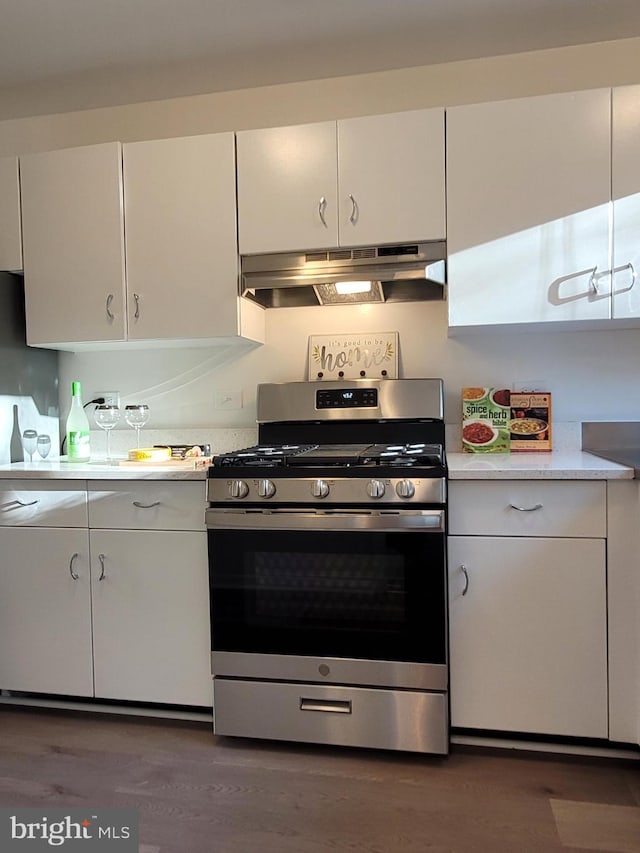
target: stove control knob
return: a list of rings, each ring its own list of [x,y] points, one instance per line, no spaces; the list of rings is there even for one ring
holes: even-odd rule
[[[276,492],[276,486],[271,480],[267,479],[261,479],[258,483],[258,495],[263,498],[271,498]]]
[[[232,480],[229,485],[229,493],[232,498],[238,498],[240,499],[246,497],[249,491],[249,486],[245,481],[241,480]]]
[[[321,499],[327,497],[330,491],[329,486],[324,480],[319,479],[312,481],[311,486],[311,493],[313,497]]]
[[[401,498],[412,498],[415,494],[415,487],[412,481],[407,479],[404,479],[399,481],[396,485],[396,491],[397,495]]]
[[[367,492],[369,497],[377,499],[381,498],[385,493],[385,486],[384,482],[380,480],[375,479],[370,481],[367,485]]]

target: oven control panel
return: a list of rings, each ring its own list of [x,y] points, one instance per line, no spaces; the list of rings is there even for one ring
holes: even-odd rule
[[[333,409],[378,408],[378,388],[341,388],[339,389],[321,389],[316,391],[316,409]]]
[[[209,478],[207,485],[207,497],[210,502],[221,504],[240,501],[245,503],[265,501],[276,504],[314,504],[321,501],[325,504],[361,504],[370,502],[399,505],[408,503],[443,504],[446,499],[446,482],[444,478],[343,478],[335,477],[313,478],[246,478]]]

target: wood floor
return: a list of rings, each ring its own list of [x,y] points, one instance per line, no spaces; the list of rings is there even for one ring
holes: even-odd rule
[[[640,850],[640,762],[567,757],[455,747],[448,758],[216,738],[205,724],[3,707],[0,711],[0,807],[125,807],[139,809],[141,853],[408,853],[537,853],[593,851],[636,853]]]

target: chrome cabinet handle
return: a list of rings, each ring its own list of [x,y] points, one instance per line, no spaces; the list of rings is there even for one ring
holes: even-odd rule
[[[460,569],[464,576],[465,584],[462,593],[463,597],[467,594],[469,587],[469,576],[467,568],[464,564],[461,564]]]
[[[114,320],[115,315],[111,312],[111,306],[114,298],[114,294],[109,293],[106,300],[106,313],[107,317],[110,321]]]
[[[630,287],[631,289],[634,285],[636,280],[637,274],[633,265],[630,261],[624,268],[622,269],[627,268],[630,270],[631,274],[631,282]]]
[[[517,506],[511,503],[509,507],[520,512],[531,512],[536,511],[544,507],[540,502],[531,507],[523,507]]]
[[[637,274],[633,265],[630,261],[629,263],[622,265],[618,267],[614,267],[611,271],[612,275],[615,275],[626,270],[629,270],[631,274],[631,279],[629,285],[621,292],[627,292],[632,289],[634,285],[636,280]]]
[[[351,700],[323,700],[300,697],[300,702],[299,707],[301,711],[310,711],[348,714],[352,714],[352,704]]]
[[[135,303],[135,307],[134,320],[138,320],[140,316],[140,298],[139,294],[135,293],[133,293],[133,295]]]
[[[350,215],[349,220],[351,224],[355,225],[358,218],[358,212],[359,212],[357,203],[355,199],[352,194],[349,194],[348,197],[350,199],[352,206],[352,210]]]
[[[318,214],[321,221],[324,226],[327,227],[327,223],[325,218],[325,214],[327,203],[326,199],[323,195],[320,199],[318,206]]]
[[[105,555],[101,553],[98,556],[101,568],[101,572],[99,576],[98,580],[101,581],[105,578]]]
[[[591,272],[589,283],[590,288],[592,292],[596,295],[600,293],[599,288],[599,279],[609,274],[612,271],[608,270],[598,273],[597,270],[597,264]]]
[[[144,504],[139,501],[133,500],[133,505],[139,508],[153,508],[161,505],[161,501],[156,501],[152,503],[148,504]]]
[[[21,507],[26,507],[33,506],[39,503],[39,499],[34,500],[29,502],[24,502],[19,499],[15,499],[14,504],[15,504]]]
[[[75,580],[79,579],[79,574],[73,571],[73,567],[74,561],[80,556],[77,552],[72,555],[69,564],[69,570],[71,577]]]

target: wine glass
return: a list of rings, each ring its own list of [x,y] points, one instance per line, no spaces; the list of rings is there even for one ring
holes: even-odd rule
[[[147,405],[143,404],[137,404],[133,405],[127,405],[125,408],[125,419],[127,424],[135,429],[137,438],[137,448],[140,449],[140,429],[149,421],[149,409]]]
[[[96,406],[94,413],[94,418],[97,425],[101,428],[106,431],[106,458],[107,462],[111,462],[110,445],[110,432],[116,425],[120,417],[120,411],[118,406],[112,405],[103,405]]]
[[[45,434],[41,434],[37,436],[36,443],[36,448],[38,453],[42,459],[45,459],[49,454],[51,447],[51,439],[49,435]]]
[[[25,453],[29,454],[29,461],[32,462],[34,452],[35,452],[37,444],[37,434],[36,430],[30,429],[26,429],[22,434],[22,445]]]

